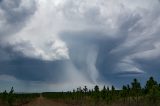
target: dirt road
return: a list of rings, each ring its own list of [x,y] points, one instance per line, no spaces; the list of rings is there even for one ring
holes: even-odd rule
[[[49,100],[44,98],[45,97],[40,96],[40,97],[33,101],[28,104],[22,106],[68,106],[68,105],[64,103],[60,103]]]

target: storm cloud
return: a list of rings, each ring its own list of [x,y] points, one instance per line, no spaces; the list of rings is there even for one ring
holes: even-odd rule
[[[33,1],[31,0],[21,1],[23,0],[12,0],[14,1],[6,0],[1,0],[0,3],[0,36],[5,36],[15,33],[23,28],[25,25],[26,19],[27,21],[29,17],[33,14],[34,14],[34,13],[36,9],[36,5],[34,0]]]
[[[19,90],[34,91],[37,85],[37,91],[45,91],[64,90],[71,89],[75,87],[87,85],[90,86],[97,84],[102,85],[104,84],[109,86],[114,85],[118,88],[123,84],[126,84],[135,77],[139,79],[143,82],[147,78],[152,75],[158,80],[160,80],[158,77],[160,73],[159,59],[160,57],[160,14],[159,16],[160,8],[160,2],[157,0],[153,1],[147,0],[135,0],[134,2],[131,0],[106,0],[108,1],[100,0],[59,0],[24,0],[26,1],[18,0],[1,0],[0,3],[0,75],[0,82],[4,89],[9,86],[4,84],[5,81],[9,82]],[[14,79],[14,81],[10,81],[9,79]],[[23,89],[27,86],[28,89]]]

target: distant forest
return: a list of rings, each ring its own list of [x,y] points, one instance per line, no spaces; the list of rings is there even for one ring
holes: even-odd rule
[[[64,102],[72,106],[160,106],[160,84],[156,81],[155,81],[153,77],[150,77],[146,82],[145,86],[143,88],[140,83],[137,79],[133,79],[133,80],[130,84],[126,85],[123,85],[121,90],[116,90],[114,86],[111,87],[111,88],[104,86],[103,89],[100,90],[98,85],[97,85],[92,89],[88,89],[87,86],[77,88],[76,90],[65,92],[50,92],[38,93],[24,94],[20,94],[14,93],[14,91],[13,86],[10,91],[10,92],[5,91],[0,94],[0,103],[4,105],[2,106],[18,106],[18,105],[19,104],[23,104],[27,103],[36,98],[41,96],[47,99],[55,100],[60,102]],[[19,105],[20,106],[22,106],[23,105]]]

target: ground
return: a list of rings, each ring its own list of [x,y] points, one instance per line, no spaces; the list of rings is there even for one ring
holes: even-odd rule
[[[39,97],[35,100],[27,104],[23,105],[24,106],[68,106],[68,105],[64,103],[60,103],[55,101],[49,100],[41,96]]]

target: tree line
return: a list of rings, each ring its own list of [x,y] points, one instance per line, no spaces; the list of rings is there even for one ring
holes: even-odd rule
[[[8,93],[5,89],[5,91],[0,93],[0,106],[21,106],[28,103],[32,100],[40,96],[40,94],[38,93],[16,93],[15,94],[14,89],[12,86],[11,89]]]
[[[86,106],[106,106],[114,104],[114,105],[119,104],[120,104],[123,106],[160,106],[160,83],[159,85],[157,81],[155,81],[153,77],[150,77],[146,82],[145,86],[143,88],[140,82],[136,79],[132,79],[134,80],[129,84],[125,85],[122,86],[121,90],[116,90],[114,86],[110,87],[108,87],[104,86],[103,89],[100,90],[99,86],[97,85],[92,89],[88,89],[87,86],[77,88],[77,89],[72,91],[66,92],[55,92],[53,93],[49,92],[43,93],[43,96],[47,98],[60,100],[61,101],[62,99],[67,102],[70,103],[80,104]]]
[[[114,86],[108,87],[110,86],[103,86],[103,88],[101,90],[98,85],[95,85],[93,89],[89,89],[87,86],[81,87],[77,87],[79,88],[72,90],[74,91],[62,92],[54,92],[34,93],[15,93],[14,90],[13,86],[9,92],[8,92],[5,90],[4,92],[0,93],[0,105],[3,104],[3,106],[22,106],[22,104],[26,104],[32,100],[40,96],[40,95],[48,99],[53,99],[60,102],[65,102],[66,104],[80,106],[160,106],[160,84],[152,77],[150,77],[146,82],[145,86],[143,88],[140,82],[136,79],[132,79],[134,80],[129,84],[121,86],[123,87],[119,90],[115,89],[115,87]]]

